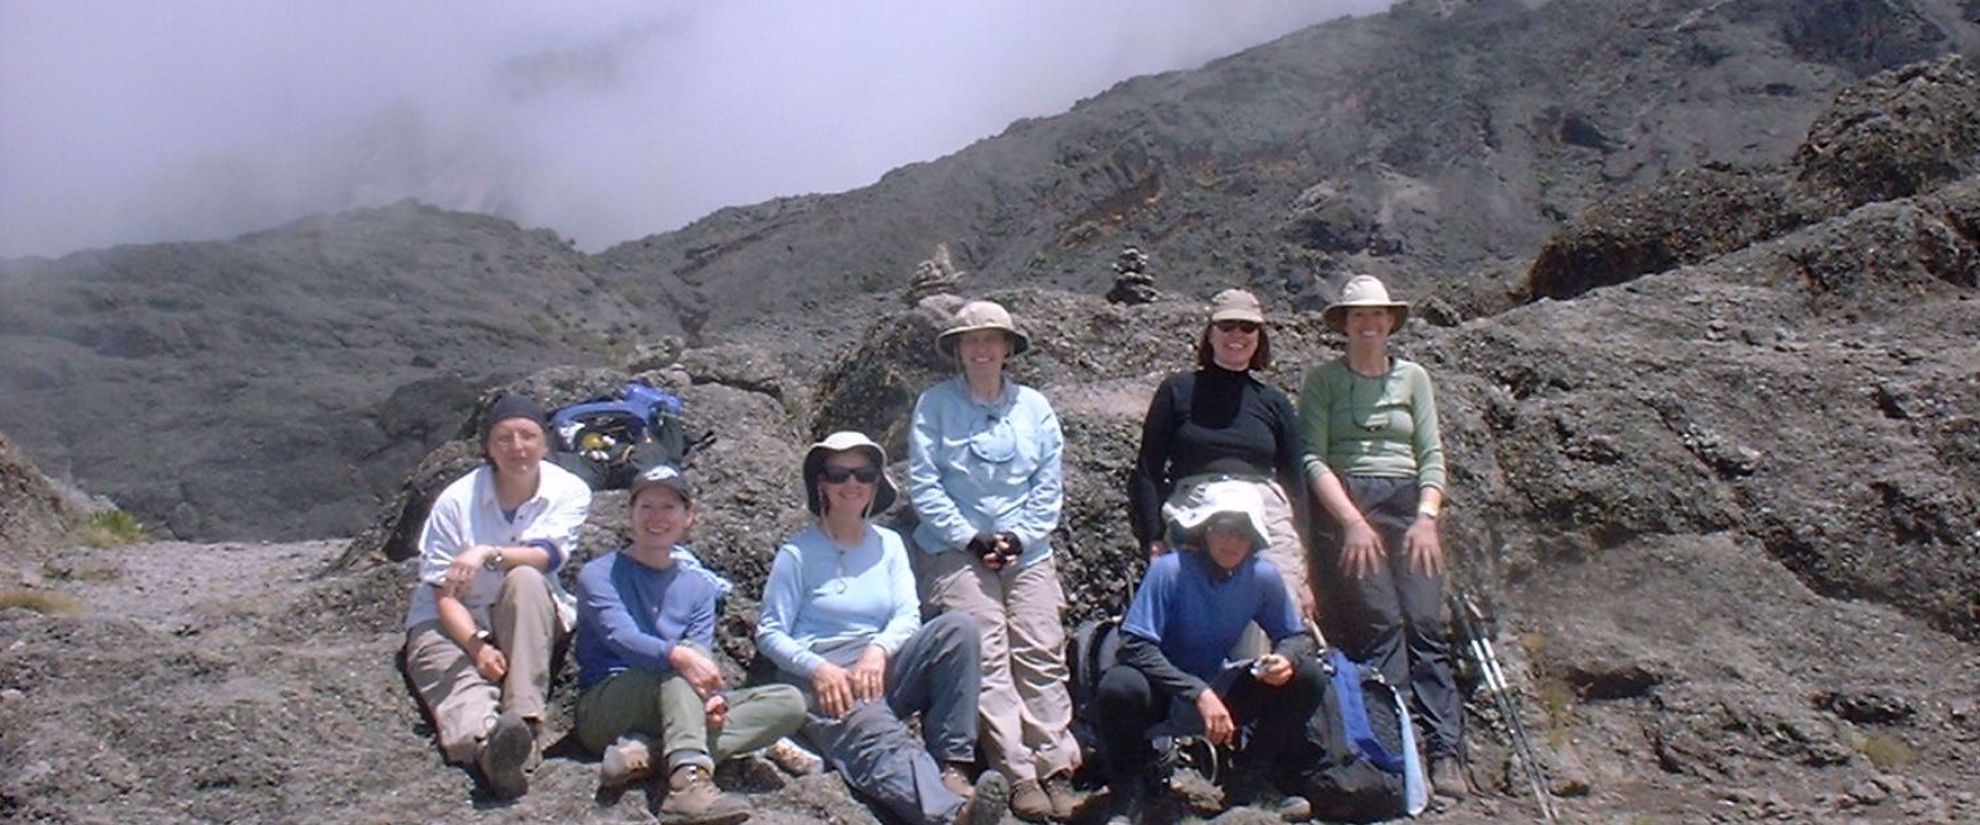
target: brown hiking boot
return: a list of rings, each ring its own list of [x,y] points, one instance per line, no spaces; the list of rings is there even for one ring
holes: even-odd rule
[[[996,770],[985,770],[966,797],[952,825],[994,825],[1001,820],[1009,804],[1011,788],[1004,776]]]
[[[477,765],[489,792],[497,798],[506,800],[519,798],[527,792],[528,778],[525,768],[535,747],[535,741],[532,728],[522,717],[513,713],[504,713],[499,716],[482,743],[477,758]]]
[[[1012,786],[1010,800],[1010,811],[1019,818],[1028,822],[1042,822],[1055,817],[1056,813],[1050,797],[1039,781],[1030,779],[1017,782]]]
[[[740,797],[722,792],[714,783],[708,769],[699,765],[684,765],[671,772],[667,796],[659,807],[660,819],[669,825],[734,825],[748,819],[752,813],[750,805]]]
[[[1460,801],[1468,797],[1469,793],[1468,785],[1461,767],[1456,759],[1446,757],[1433,760],[1430,767],[1430,780],[1434,794],[1456,801]]]
[[[974,787],[961,763],[946,763],[941,770],[940,779],[944,787],[952,793],[966,799],[972,794]]]
[[[639,733],[629,733],[620,737],[605,750],[600,765],[600,787],[606,789],[615,789],[645,778],[651,774],[653,767],[649,738]]]
[[[1074,787],[1069,773],[1061,772],[1046,778],[1043,782],[1044,789],[1053,806],[1053,818],[1062,821],[1069,821],[1084,801],[1084,797]]]

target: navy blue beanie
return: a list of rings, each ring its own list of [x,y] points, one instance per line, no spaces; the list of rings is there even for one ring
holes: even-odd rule
[[[543,409],[534,399],[526,395],[508,394],[500,397],[489,407],[482,419],[480,436],[484,455],[486,454],[490,434],[494,426],[501,421],[514,418],[526,418],[535,422],[548,434],[547,418]]]

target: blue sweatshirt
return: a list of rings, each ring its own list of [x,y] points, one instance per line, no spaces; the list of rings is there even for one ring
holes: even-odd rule
[[[668,657],[677,643],[687,640],[712,651],[716,601],[720,593],[711,576],[686,566],[678,559],[664,569],[649,567],[618,551],[586,563],[578,577],[579,614],[575,653],[580,670],[580,690],[622,671],[635,668],[670,674],[675,671]]]

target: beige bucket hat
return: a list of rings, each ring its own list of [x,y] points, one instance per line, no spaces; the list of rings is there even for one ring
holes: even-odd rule
[[[1261,303],[1252,293],[1242,289],[1232,288],[1217,293],[1211,300],[1210,323],[1224,321],[1247,321],[1263,325],[1265,321]]]
[[[887,459],[883,448],[864,434],[856,431],[837,431],[808,448],[802,463],[807,507],[813,515],[820,515],[818,480],[828,454],[858,449],[867,454],[873,466],[880,471],[869,515],[886,512],[897,500],[897,490],[885,471]]]
[[[1016,328],[1008,311],[999,304],[989,301],[972,301],[963,305],[957,312],[949,327],[939,334],[936,342],[938,350],[946,357],[954,358],[958,336],[968,332],[986,329],[996,329],[1004,331],[1011,340],[1011,355],[1016,356],[1029,350],[1030,344],[1028,336]]]
[[[1323,323],[1337,332],[1344,332],[1344,320],[1349,309],[1359,307],[1381,307],[1390,309],[1395,317],[1395,323],[1391,330],[1400,328],[1408,316],[1409,303],[1392,300],[1384,284],[1373,275],[1356,275],[1344,285],[1339,300],[1327,306],[1323,311]]]
[[[1165,503],[1162,509],[1164,518],[1176,529],[1188,534],[1220,514],[1240,514],[1249,532],[1254,552],[1268,545],[1263,499],[1255,482],[1232,479],[1204,483],[1187,490],[1181,500]]]

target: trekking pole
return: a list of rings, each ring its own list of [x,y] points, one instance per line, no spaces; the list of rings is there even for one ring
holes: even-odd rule
[[[1485,615],[1471,595],[1454,592],[1451,596],[1451,608],[1471,654],[1478,664],[1486,685],[1507,725],[1516,758],[1522,762],[1544,821],[1554,823],[1557,817],[1537,753],[1521,719],[1517,698],[1506,679],[1485,627]]]

